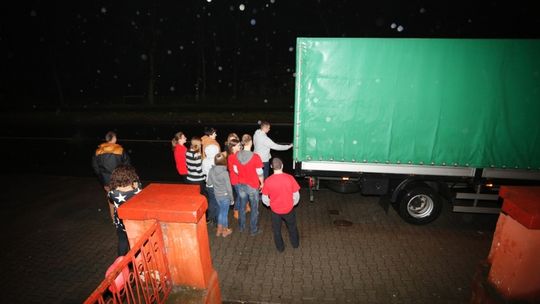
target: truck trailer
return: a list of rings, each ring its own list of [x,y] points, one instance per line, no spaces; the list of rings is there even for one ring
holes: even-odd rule
[[[334,38],[298,38],[296,52],[293,167],[295,175],[309,180],[310,199],[313,203],[321,181],[332,182],[345,191],[355,187],[364,195],[379,195],[396,209],[405,221],[415,224],[427,224],[439,216],[445,202],[451,203],[455,212],[499,213],[501,200],[498,195],[500,185],[531,185],[540,183],[540,40],[530,39]]]

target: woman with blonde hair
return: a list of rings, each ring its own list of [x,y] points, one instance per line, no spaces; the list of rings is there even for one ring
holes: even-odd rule
[[[187,139],[183,132],[177,132],[171,142],[174,155],[175,163],[177,171],[181,177],[181,182],[185,182],[186,177],[188,173],[186,161],[186,155],[187,149],[185,146]]]
[[[233,132],[228,134],[227,139],[225,142],[225,147],[227,150],[227,156],[229,156],[230,155],[231,141],[233,139],[240,141],[240,139],[238,135],[235,133]]]
[[[196,136],[192,136],[190,143],[190,148],[186,153],[187,177],[187,182],[191,184],[197,184],[201,185],[201,193],[203,193],[204,182],[205,180],[205,176],[202,171],[202,164],[201,149],[202,145],[200,137]]]
[[[214,158],[215,165],[210,169],[207,180],[207,185],[213,187],[218,207],[216,236],[221,236],[226,237],[232,233],[232,230],[228,226],[228,215],[229,207],[233,199],[233,194],[229,175],[227,171],[227,158],[225,153],[218,153]]]

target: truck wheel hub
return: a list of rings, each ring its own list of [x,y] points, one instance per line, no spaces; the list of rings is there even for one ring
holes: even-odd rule
[[[412,197],[409,201],[407,205],[407,210],[410,216],[417,218],[424,218],[430,215],[434,208],[434,203],[431,197],[423,194],[419,194]]]

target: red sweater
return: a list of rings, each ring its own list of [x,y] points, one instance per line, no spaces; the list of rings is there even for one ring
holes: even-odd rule
[[[231,185],[233,185],[233,186],[238,184],[238,177],[237,173],[234,172],[234,168],[233,167],[234,163],[238,161],[236,157],[236,154],[232,154],[228,156],[227,160],[228,164],[228,168]]]
[[[187,148],[183,145],[177,144],[174,149],[174,156],[177,170],[180,175],[186,175],[188,174],[186,160],[186,156]]]
[[[236,166],[238,173],[238,184],[245,184],[255,189],[258,189],[260,185],[259,177],[256,171],[257,168],[263,168],[263,164],[259,155],[253,153],[251,159],[246,163],[242,164],[238,159],[237,154],[234,155],[237,156],[233,158],[232,163],[233,167]]]
[[[270,200],[270,207],[273,212],[279,214],[286,214],[290,212],[294,207],[293,198],[293,193],[297,192],[300,188],[294,177],[290,175],[285,173],[279,174],[274,174],[269,177],[265,180],[264,185],[262,190],[262,194],[267,195]]]

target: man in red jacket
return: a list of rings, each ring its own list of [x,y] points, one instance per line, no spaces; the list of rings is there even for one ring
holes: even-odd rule
[[[281,232],[281,222],[285,221],[289,234],[290,241],[293,248],[299,247],[299,238],[294,207],[299,201],[299,191],[300,187],[292,175],[282,172],[283,164],[280,158],[272,158],[272,166],[274,173],[264,181],[264,185],[262,189],[262,200],[265,205],[269,206],[271,210],[272,229],[276,247],[279,252],[283,252],[285,248]]]

